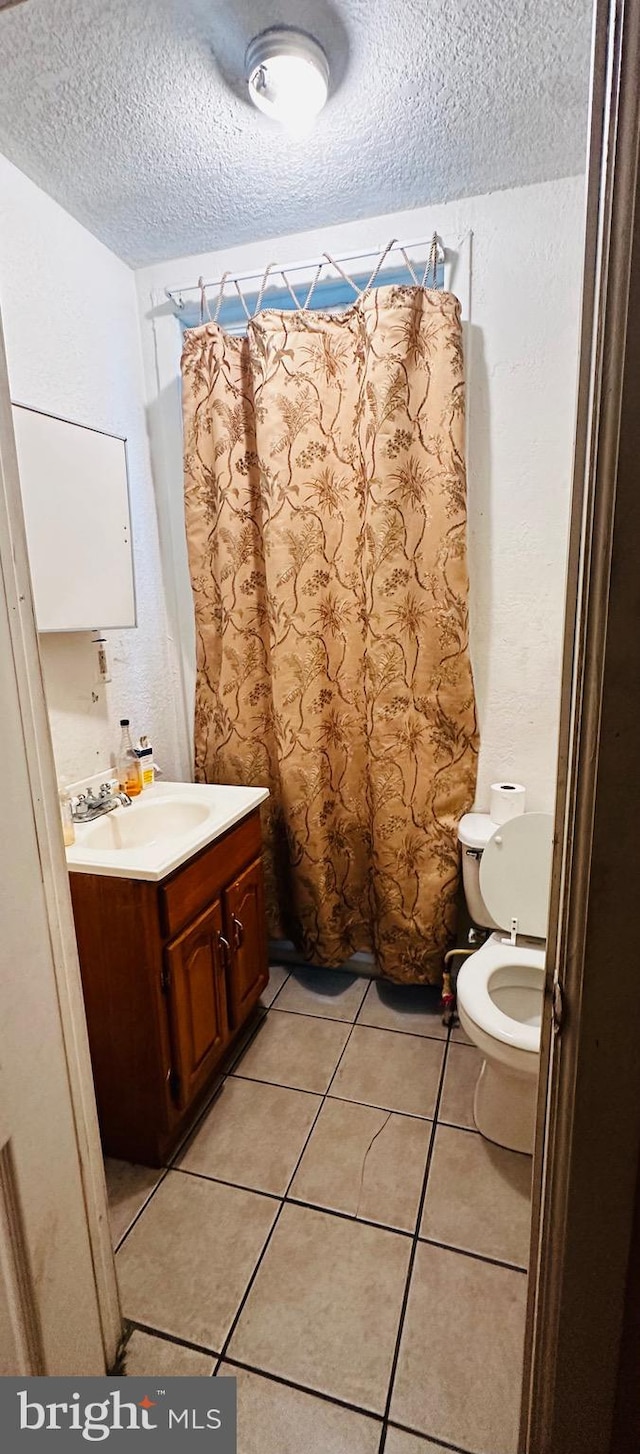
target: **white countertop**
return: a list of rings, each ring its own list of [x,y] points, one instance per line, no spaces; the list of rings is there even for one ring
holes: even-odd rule
[[[270,796],[267,789],[232,786],[161,782],[145,790],[127,806],[120,806],[90,823],[75,825],[76,842],[66,850],[67,868],[72,872],[156,881],[163,879],[249,814]]]

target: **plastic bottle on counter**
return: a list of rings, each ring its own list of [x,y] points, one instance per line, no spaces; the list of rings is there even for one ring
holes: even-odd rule
[[[155,771],[153,757],[153,749],[148,740],[148,736],[142,735],[139,740],[139,745],[136,750],[136,754],[140,763],[142,775],[142,784],[143,790],[153,786],[155,778]]]
[[[73,845],[76,839],[75,828],[72,816],[72,802],[70,792],[63,786],[59,786],[59,801],[64,843],[65,847],[69,847]]]
[[[142,772],[141,765],[133,745],[130,733],[130,724],[129,719],[120,719],[121,739],[117,760],[117,772],[120,789],[132,798],[140,794],[142,787]]]

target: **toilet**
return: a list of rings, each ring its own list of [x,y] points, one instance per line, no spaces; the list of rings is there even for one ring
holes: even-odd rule
[[[460,821],[458,833],[462,851],[463,883],[469,913],[474,925],[494,930],[479,949],[464,961],[457,980],[457,1004],[461,1027],[484,1056],[474,1095],[474,1118],[478,1130],[488,1139],[506,1148],[529,1154],[533,1153],[540,1051],[540,1032],[545,972],[545,950],[552,854],[553,818],[545,813],[524,813],[498,826],[486,813],[468,813]]]

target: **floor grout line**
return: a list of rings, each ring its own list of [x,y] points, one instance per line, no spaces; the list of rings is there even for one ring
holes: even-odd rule
[[[464,1131],[471,1135],[478,1135],[477,1130],[452,1123],[421,1115],[415,1112],[408,1112],[385,1106],[375,1106],[370,1102],[359,1101],[331,1094],[331,1088],[357,1022],[338,1022],[351,1024],[350,1031],[326,1091],[310,1091],[303,1088],[241,1075],[235,1069],[268,1017],[272,1006],[269,1006],[258,1019],[246,1041],[229,1063],[229,1067],[221,1076],[212,1093],[206,1101],[193,1125],[184,1135],[174,1153],[171,1161],[164,1167],[158,1181],[138,1210],[130,1223],[114,1247],[114,1255],[122,1246],[144,1211],[149,1205],[169,1171],[177,1171],[274,1199],[306,1207],[374,1227],[395,1232],[399,1235],[412,1236],[416,1234],[406,1229],[395,1227],[385,1223],[359,1217],[336,1208],[331,1208],[290,1196],[287,1191],[283,1195],[229,1181],[222,1177],[209,1176],[178,1165],[178,1160],[187,1145],[196,1135],[203,1121],[222,1092],[227,1078],[241,1079],[249,1083],[262,1084],[320,1098],[320,1104],[301,1154],[303,1156],[326,1100],[330,1100],[345,1104],[359,1105],[409,1119],[424,1122],[433,1126],[444,1125]],[[430,1239],[418,1238],[423,1241],[433,1241],[444,1248],[520,1271],[524,1269],[496,1258],[492,1258]],[[447,1052],[450,1040],[419,1035],[412,1038],[437,1040],[444,1047],[443,1067],[448,1057]],[[299,1160],[293,1172],[294,1178],[299,1166]],[[280,993],[287,981],[285,980],[278,991]],[[310,1016],[321,1020],[329,1017]],[[428,1156],[431,1150],[431,1141]]]
[[[384,1415],[273,1372],[227,1355],[224,1359],[216,1351],[205,1345],[169,1333],[152,1325],[126,1318],[127,1332],[127,1347],[133,1333],[137,1331],[154,1338],[198,1353],[211,1359],[214,1364],[213,1377],[222,1362],[232,1368],[247,1372],[271,1382],[297,1391],[331,1405],[370,1419],[382,1424]],[[420,1431],[403,1424],[393,1423],[390,1427],[424,1438]],[[431,1439],[440,1447],[455,1454],[469,1454],[456,1446]]]
[[[219,1360],[233,1367],[253,1374],[257,1376],[295,1390],[347,1411],[369,1418],[377,1423],[381,1424],[383,1419],[382,1414],[314,1388],[283,1376],[227,1355]]]
[[[427,1116],[415,1111],[403,1111],[395,1108],[366,1101],[361,1101],[352,1097],[348,1097],[335,1093],[328,1098],[341,1104],[349,1104],[360,1105],[367,1108],[395,1115],[402,1116],[406,1118],[429,1124],[434,1124],[434,1115]]]
[[[253,1076],[243,1075],[234,1070],[229,1072],[225,1079],[229,1078],[241,1080],[247,1083],[271,1086],[278,1089],[289,1090],[299,1094],[303,1094],[315,1097],[324,1097],[327,1093],[319,1090],[314,1091],[298,1086],[287,1085],[282,1082],[276,1082]]]
[[[251,1186],[238,1182],[232,1181],[222,1176],[215,1176],[204,1172],[196,1171],[190,1168],[181,1166],[171,1168],[176,1174],[190,1177],[194,1179],[210,1182],[214,1185],[223,1186],[248,1193],[255,1196],[280,1202],[284,1200],[284,1194],[268,1191],[256,1186]]]
[[[367,1226],[375,1229],[389,1232],[394,1235],[409,1238],[413,1237],[413,1232],[409,1229],[397,1227],[387,1223],[381,1222],[339,1209],[326,1206],[299,1198],[288,1193],[283,1199],[287,1205],[296,1206],[363,1226]]]
[[[394,1387],[408,1305],[411,1283],[419,1242],[419,1229],[421,1225],[438,1122],[438,1114],[444,1085],[450,1040],[449,1030],[442,1062],[434,1111],[434,1115],[417,1214],[415,1231],[413,1235],[411,1248],[391,1368],[381,1436],[378,1454],[384,1454]]]
[[[170,1168],[167,1166],[160,1170],[159,1180],[149,1193],[125,1230],[120,1238],[113,1246],[114,1257],[120,1249],[127,1238],[155,1195],[159,1187],[166,1178]]]
[[[259,1017],[246,1041],[230,1059],[227,1069],[221,1072],[220,1079],[211,1094],[207,1099],[193,1124],[185,1133],[172,1156],[171,1160],[164,1168],[159,1180],[146,1199],[117,1243],[114,1247],[114,1255],[119,1250],[166,1177],[168,1171],[184,1169],[177,1166],[177,1161],[187,1145],[197,1132],[216,1099],[220,1096],[226,1079],[231,1076],[258,1084],[274,1085],[278,1088],[321,1097],[321,1101],[311,1129],[312,1132],[326,1099],[338,1100],[344,1103],[351,1103],[370,1107],[370,1102],[350,1101],[346,1098],[330,1095],[332,1084],[357,1022],[340,1021],[335,1023],[350,1024],[350,1031],[326,1091],[310,1091],[300,1087],[287,1086],[278,1082],[264,1081],[259,1078],[239,1075],[235,1069],[265,1023],[272,1007],[268,1006]],[[399,1111],[394,1108],[373,1106],[370,1108],[386,1111],[413,1119],[429,1122],[434,1118],[421,1116],[417,1113]],[[440,1037],[418,1036],[411,1038],[435,1040],[443,1045],[446,1051],[448,1041]],[[309,1016],[311,1018],[325,1020],[329,1017]],[[286,979],[274,998],[280,993],[287,981]],[[278,1013],[297,1013],[289,1011],[281,1011]],[[249,1190],[257,1190],[254,1188],[238,1188]],[[387,1031],[389,1033],[411,1033]],[[380,1027],[363,1027],[367,1028],[382,1028]],[[215,1181],[219,1178],[209,1178]],[[374,1223],[373,1225],[387,1225]]]
[[[367,1418],[377,1423],[383,1424],[384,1415],[284,1376],[228,1355],[223,1357],[210,1347],[167,1332],[152,1325],[132,1319],[126,1319],[128,1336],[127,1345],[134,1331],[138,1331],[162,1341],[177,1345],[211,1358],[214,1363],[213,1377],[222,1362],[231,1368],[250,1373],[267,1381],[289,1388],[336,1407]],[[390,1420],[389,1427],[435,1443],[437,1447],[455,1454],[470,1454],[457,1446],[423,1434],[409,1425]]]
[[[259,1197],[318,1212],[322,1214],[412,1239],[416,1236],[415,1228],[402,1227],[300,1197],[289,1191],[280,1193],[266,1190],[261,1187],[231,1180],[227,1178],[179,1166],[168,1169],[179,1174],[235,1189]],[[527,1275],[526,1267],[499,1257],[458,1246],[433,1237],[423,1237],[418,1231],[418,1241],[466,1257]],[[294,1179],[299,1165],[299,1161],[293,1174]]]
[[[413,1031],[363,1022],[358,1018],[360,1011],[357,1012],[356,1017],[352,1020],[345,1017],[314,1014],[312,1010],[293,1010],[282,1007],[277,1007],[275,1002],[281,992],[279,990],[268,1010],[277,1009],[278,1013],[319,1020],[323,1022],[349,1024],[354,1028],[377,1031],[381,1033],[406,1036],[417,1040],[434,1040],[444,1046],[447,1042],[447,1035],[438,1035],[425,1032]],[[476,1048],[471,1046],[466,1048]]]
[[[275,1217],[265,1242],[252,1273],[224,1343],[220,1361],[224,1359],[257,1276],[260,1267],[270,1244],[284,1207],[285,1203],[284,1199]],[[339,1067],[353,1032],[353,1025],[340,1053],[332,1076],[326,1091],[322,1097],[302,1148],[286,1187],[285,1199],[289,1192],[318,1120],[318,1118],[327,1098],[328,1092]]]
[[[182,1154],[189,1142],[195,1135],[212,1106],[221,1093],[226,1080],[233,1072],[233,1068],[255,1039],[266,1020],[268,1015],[268,1009],[258,1004],[255,1022],[250,1028],[250,1032],[240,1046],[237,1042],[228,1051],[228,1062],[222,1061],[214,1086],[193,1123],[189,1125],[172,1154],[171,1160],[167,1164],[167,1169],[175,1169],[178,1157]]]
[[[336,1024],[348,1024],[353,1027],[357,1023],[356,1019],[347,1016],[333,1015],[315,1013],[311,1010],[305,1009],[293,1009],[281,1006],[277,1006],[275,1003],[269,1009],[276,1009],[279,1014],[286,1014],[298,1018],[314,1019],[323,1023]]]
[[[289,1183],[290,1188],[325,1103],[328,1099],[343,1104],[359,1105],[430,1124],[434,1127],[445,1126],[477,1137],[477,1130],[428,1117],[387,1107],[372,1106],[370,1102],[362,1102],[343,1097],[331,1096],[330,1089],[351,1036],[349,1035],[327,1089],[324,1093],[241,1076],[229,1070],[223,1075],[190,1131],[185,1134],[177,1149],[171,1162],[162,1170],[158,1180],[115,1245],[114,1254],[118,1252],[171,1170],[177,1172],[292,1205],[296,1205],[406,1237],[416,1237],[416,1231],[361,1216],[291,1195],[289,1190],[279,1193],[201,1172],[176,1164],[187,1143],[196,1135],[203,1120],[223,1091],[225,1081],[229,1078],[242,1079],[250,1083],[273,1085],[283,1089],[320,1098],[320,1104]],[[503,1259],[456,1246],[434,1238],[420,1237],[418,1220],[418,1240],[488,1263],[526,1274],[527,1269]],[[260,1019],[240,1052],[239,1057],[248,1049],[268,1015],[268,1011]],[[432,1135],[427,1156],[431,1155]],[[446,1053],[450,1042],[443,1042]],[[449,1056],[445,1053],[443,1066]]]
[[[203,1354],[215,1360],[220,1356],[217,1351],[207,1346],[157,1328],[153,1325],[147,1324],[131,1318],[124,1318],[129,1334],[127,1345],[130,1337],[134,1331],[139,1331],[156,1338]]]
[[[388,1430],[397,1430],[411,1435],[424,1443],[432,1445],[439,1450],[442,1449],[444,1454],[472,1454],[472,1451],[463,1449],[459,1446],[444,1441],[430,1434],[426,1435],[411,1426],[393,1421],[388,1421]]]
[[[331,1094],[329,1089],[325,1092],[319,1091],[313,1091],[279,1082],[265,1080],[259,1077],[239,1074],[236,1070],[228,1073],[235,1079],[239,1079],[252,1083],[273,1086],[277,1088],[320,1097],[344,1104],[352,1104],[383,1112],[422,1122],[430,1123],[434,1120],[433,1116],[422,1115],[418,1112],[403,1111],[393,1107],[375,1104],[369,1101],[359,1101],[352,1097],[347,1097]],[[444,1051],[446,1047],[444,1042],[437,1041],[442,1045]],[[457,1129],[471,1129],[467,1128],[453,1126]],[[439,1124],[455,1124],[441,1122]],[[345,1049],[351,1036],[345,1044]]]
[[[228,1180],[223,1177],[195,1171],[182,1167],[171,1168],[178,1174],[185,1175],[217,1185],[225,1186],[257,1196],[314,1211],[341,1219],[406,1237],[413,1237],[413,1230],[378,1221],[336,1208],[310,1201],[287,1192],[281,1193],[266,1191],[262,1188]],[[299,1164],[297,1161],[293,1176],[295,1177]],[[306,1142],[301,1154],[306,1150]]]
[[[139,1209],[121,1237],[113,1247],[114,1257],[121,1248],[142,1214],[146,1209],[170,1171],[179,1169],[176,1165],[177,1160],[190,1140],[196,1133],[217,1098],[221,1092],[225,1081],[231,1072],[230,1068],[220,1072],[220,1077],[216,1082],[193,1123],[181,1138],[169,1162],[161,1169],[161,1174],[158,1181]],[[263,1015],[259,1016],[246,1042],[233,1060],[230,1060],[230,1067],[236,1064],[240,1055],[252,1042],[267,1017],[268,1010],[265,1010]]]
[[[527,1276],[529,1270],[521,1264],[515,1263],[493,1256],[453,1245],[431,1237],[421,1237],[419,1234],[417,1240],[424,1245],[430,1245],[452,1253]]]
[[[290,977],[290,971],[286,971],[284,980],[277,990],[269,1004],[264,1007],[267,1011],[271,1009],[284,988]],[[284,969],[284,966],[270,966],[270,970],[275,967]]]

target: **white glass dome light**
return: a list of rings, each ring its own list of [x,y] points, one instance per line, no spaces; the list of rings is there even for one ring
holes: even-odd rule
[[[247,49],[245,61],[246,76],[251,99],[256,107],[296,135],[306,135],[327,101],[329,85],[329,67],[326,55],[319,43],[302,31],[278,26],[264,32],[251,41]]]

